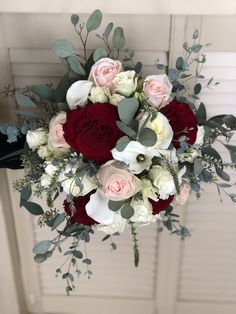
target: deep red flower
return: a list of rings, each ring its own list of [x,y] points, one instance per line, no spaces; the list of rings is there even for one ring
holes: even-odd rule
[[[84,108],[80,108],[73,110],[67,112],[67,120],[63,127],[65,140],[76,152],[81,153],[89,160],[92,160],[100,164],[112,159],[111,151],[115,146],[118,139],[123,136],[123,134],[116,125],[116,121],[119,119],[117,107],[107,103],[97,103],[88,105]]]
[[[65,200],[63,204],[65,211],[69,216],[73,217],[75,221],[79,224],[88,225],[93,225],[97,223],[97,222],[87,215],[87,213],[85,209],[86,204],[89,202],[91,194],[92,194],[95,192],[93,191],[84,196],[74,197],[73,201],[75,208],[74,214],[72,214],[72,211],[70,207],[70,204]]]
[[[185,104],[179,102],[175,100],[171,102],[166,106],[159,111],[166,116],[173,130],[174,134],[173,138],[172,143],[175,148],[179,148],[180,144],[178,140],[181,136],[186,136],[187,138],[186,142],[191,145],[196,141],[197,131],[198,130],[196,117],[192,111],[188,106],[189,105]]]
[[[153,215],[159,214],[159,212],[164,211],[169,205],[173,200],[174,196],[172,194],[168,199],[164,200],[160,199],[157,201],[155,201],[151,199],[149,199],[150,204],[151,203],[153,211]]]

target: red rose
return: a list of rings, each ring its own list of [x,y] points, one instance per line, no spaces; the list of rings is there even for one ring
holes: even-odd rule
[[[97,223],[97,222],[87,215],[87,213],[85,209],[86,204],[88,203],[90,199],[90,195],[94,193],[94,191],[93,191],[84,196],[74,197],[73,202],[75,209],[75,211],[73,215],[72,216],[72,211],[70,207],[70,204],[65,200],[63,205],[64,205],[65,212],[70,216],[74,218],[74,219],[78,224],[89,225],[93,225]]]
[[[181,136],[186,136],[187,138],[186,142],[191,145],[196,141],[197,131],[198,129],[197,124],[197,120],[194,114],[190,108],[185,104],[177,102],[179,101],[174,100],[166,106],[159,111],[166,116],[173,130],[174,134],[173,138],[172,143],[175,148],[179,148],[180,144],[178,140]]]
[[[73,110],[67,112],[67,120],[63,126],[65,140],[75,151],[83,154],[88,160],[92,160],[100,164],[112,159],[111,151],[115,146],[118,139],[124,135],[117,127],[116,122],[119,119],[117,107],[110,104],[98,103],[88,105],[84,108],[80,108]]]
[[[160,199],[157,201],[155,201],[151,199],[149,199],[150,204],[151,203],[153,211],[152,214],[155,215],[160,213],[158,212],[164,211],[169,205],[172,201],[174,197],[174,196],[170,195],[168,199],[164,200]]]

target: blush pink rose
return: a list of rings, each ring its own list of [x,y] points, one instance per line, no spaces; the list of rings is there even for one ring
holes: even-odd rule
[[[101,185],[100,191],[103,195],[111,200],[118,201],[127,199],[131,197],[137,193],[139,189],[139,185],[140,181],[137,177],[125,170],[116,167],[111,164],[111,162],[109,162],[102,166],[99,171],[98,175],[98,179]]]
[[[169,80],[167,76],[168,75],[163,74],[161,75],[150,75],[145,78],[143,85],[143,92],[145,97],[150,104],[154,107],[158,109],[160,109],[167,105],[169,102],[169,98],[171,93],[172,87],[172,85]]]
[[[65,140],[64,137],[63,125],[66,121],[66,113],[64,112],[60,112],[58,115],[53,118],[52,119],[49,124],[49,141],[51,146],[55,148],[71,148]]]
[[[89,76],[88,80],[92,81],[97,86],[110,88],[108,89],[112,90],[113,88],[113,82],[112,82],[116,75],[121,72],[122,68],[122,66],[121,62],[117,60],[113,60],[109,58],[100,58],[92,67]]]
[[[180,194],[177,194],[175,197],[175,203],[178,205],[184,205],[188,199],[190,194],[191,188],[190,184],[186,182],[183,182],[180,186]]]

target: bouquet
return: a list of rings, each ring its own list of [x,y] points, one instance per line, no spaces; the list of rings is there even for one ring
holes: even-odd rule
[[[201,51],[204,46],[198,43],[198,31],[194,31],[192,44],[184,43],[185,55],[177,58],[175,68],[170,68],[156,61],[156,70],[146,77],[142,73],[142,62],[134,62],[134,53],[125,47],[124,30],[109,23],[101,35],[97,34],[103,44],[89,55],[86,44],[91,33],[100,27],[103,13],[96,9],[89,17],[86,23],[81,23],[78,15],[71,15],[71,22],[81,41],[84,54],[80,55],[70,42],[64,39],[55,41],[52,49],[65,66],[67,72],[55,89],[52,85],[33,85],[20,89],[5,88],[3,94],[14,96],[18,105],[27,108],[26,112],[19,112],[19,121],[15,123],[4,123],[0,129],[2,135],[6,137],[8,143],[25,142],[20,149],[2,157],[1,161],[17,161],[20,155],[25,174],[24,178],[15,182],[15,187],[20,193],[20,206],[26,208],[31,214],[39,216],[38,223],[58,232],[55,238],[38,242],[33,249],[35,261],[39,263],[46,261],[56,249],[65,255],[69,267],[64,273],[61,267],[56,270],[67,283],[66,290],[68,294],[74,289],[74,277],[72,269],[79,275],[79,262],[90,265],[92,261],[86,256],[81,248],[81,241],[89,242],[91,234],[96,230],[106,233],[105,239],[123,232],[125,228],[130,228],[133,245],[135,266],[138,266],[139,258],[137,227],[158,222],[161,226],[159,230],[166,228],[183,239],[191,234],[189,230],[180,223],[178,215],[173,212],[174,207],[185,203],[192,189],[200,199],[202,182],[215,184],[218,191],[224,192],[236,203],[236,194],[227,192],[227,188],[231,187],[229,175],[225,172],[225,168],[236,169],[236,147],[228,144],[236,127],[236,117],[224,114],[208,118],[205,105],[200,101],[199,95],[203,86],[200,82],[204,77],[199,72],[207,59]],[[233,162],[224,162],[212,144],[219,140],[229,151]],[[46,197],[48,209],[44,209],[38,204],[31,200],[32,193],[38,197]],[[54,202],[60,194],[64,194],[64,202],[60,208],[55,208]],[[69,243],[67,252],[62,252],[61,243]],[[211,78],[205,88],[219,84]],[[30,107],[37,107],[41,115],[30,112]],[[194,63],[196,69],[193,75],[189,69]],[[91,276],[91,269],[86,272]]]

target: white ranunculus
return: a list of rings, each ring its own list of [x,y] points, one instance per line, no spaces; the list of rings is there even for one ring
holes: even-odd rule
[[[169,195],[173,195],[176,193],[176,189],[173,178],[169,171],[162,167],[158,165],[156,165],[149,171],[149,175],[152,180],[154,187],[155,185],[158,189],[159,197],[161,199],[168,199]],[[186,170],[185,166],[179,171],[178,176],[179,184],[181,184],[182,180],[182,176],[183,176]]]
[[[89,99],[94,103],[98,102],[101,103],[105,103],[109,100],[108,99],[105,89],[102,87],[96,86],[98,87],[92,87],[92,90],[91,88]]]
[[[157,137],[157,141],[155,145],[154,146],[159,149],[168,149],[173,137],[173,131],[170,125],[168,120],[162,113],[158,112],[156,118],[152,121],[149,120],[146,126],[147,127],[151,129],[156,133]],[[143,124],[147,117],[147,114],[145,114],[140,122],[140,127]]]
[[[117,232],[121,233],[122,232],[123,232],[127,223],[127,221],[121,217],[122,216],[118,213],[115,213],[114,216],[114,222],[112,224],[108,225],[101,224],[97,225],[97,230],[105,233],[111,235]]]
[[[140,200],[136,200],[132,199],[130,206],[134,209],[134,215],[129,219],[133,222],[138,223],[143,223],[143,224],[147,223],[154,222],[157,220],[157,216],[153,215],[152,212],[152,206],[148,200],[149,199]]]
[[[51,154],[50,150],[49,150],[47,145],[42,145],[42,147],[41,145],[37,151],[38,154],[40,158],[45,159],[49,158],[51,155]]]
[[[88,102],[88,96],[92,87],[93,83],[91,81],[85,80],[81,80],[76,82],[71,85],[67,92],[66,99],[69,106],[71,110],[74,109],[76,109],[77,106],[81,107],[85,107]]]
[[[146,169],[147,170],[149,169],[152,163],[152,158],[155,156],[159,156],[157,150],[143,146],[143,145],[136,141],[130,141],[124,150],[120,152],[115,148],[111,151],[114,159],[117,160],[124,162],[128,167],[129,170],[133,173],[138,174],[142,172],[142,171]]]
[[[192,145],[195,147],[201,147],[199,146],[203,145],[204,141],[205,131],[204,126],[198,126],[197,137],[195,143]]]
[[[119,102],[123,99],[125,98],[125,97],[119,94],[113,93],[115,94],[110,95],[109,99],[109,103],[113,105],[118,106]]]
[[[41,186],[45,187],[45,188],[49,186],[51,182],[52,177],[48,174],[46,173],[45,173],[41,176],[40,181]]]
[[[136,90],[137,86],[137,78],[135,78],[135,71],[131,70],[133,71],[127,71],[118,73],[113,80],[113,83],[115,88],[115,92],[117,92],[126,97],[128,97]]]
[[[42,128],[38,128],[38,129],[31,131],[30,129],[27,133],[26,140],[29,146],[32,150],[34,150],[42,145],[44,145],[47,143],[48,135],[46,131]]]

